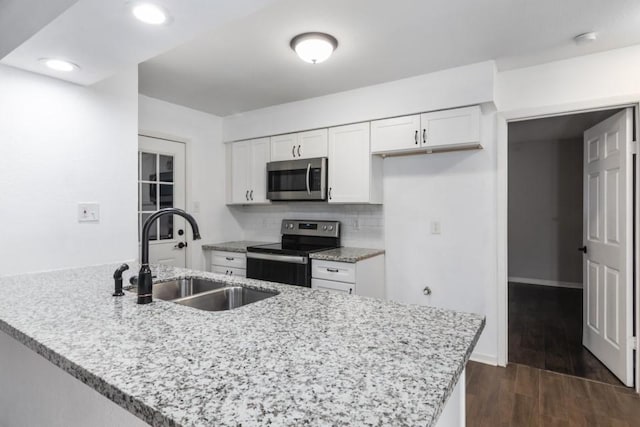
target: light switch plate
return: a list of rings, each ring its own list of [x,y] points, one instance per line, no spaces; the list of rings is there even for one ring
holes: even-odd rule
[[[431,234],[438,235],[436,234],[441,234],[441,225],[440,221],[432,221],[431,224]]]
[[[99,222],[100,218],[100,207],[99,203],[78,203],[78,222]]]

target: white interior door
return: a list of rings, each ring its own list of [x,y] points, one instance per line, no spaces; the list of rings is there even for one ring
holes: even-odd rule
[[[185,155],[185,144],[171,141],[143,136],[139,136],[139,153],[138,186],[139,191],[138,210],[139,236],[141,233],[142,225],[149,216],[159,209],[173,207],[185,209],[185,182],[186,178]],[[170,265],[180,267],[186,267],[186,241],[191,239],[190,230],[185,229],[185,220],[178,216],[164,216],[157,220],[151,230],[149,258],[151,263]]]
[[[633,386],[633,359],[632,340],[633,330],[632,271],[633,267],[632,254],[632,190],[632,163],[631,144],[633,137],[633,109],[626,109],[588,130],[584,134],[584,218],[583,235],[586,248],[583,264],[584,271],[583,316],[583,344],[615,374],[627,386]]]

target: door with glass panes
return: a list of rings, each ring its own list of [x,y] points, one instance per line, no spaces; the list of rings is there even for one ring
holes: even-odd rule
[[[172,207],[185,209],[185,144],[178,142],[144,136],[139,136],[138,173],[138,219],[139,241],[143,223],[153,213],[160,209]],[[180,267],[186,267],[187,246],[192,237],[187,235],[184,219],[178,216],[164,216],[157,220],[151,229],[149,258],[151,263],[169,265]]]

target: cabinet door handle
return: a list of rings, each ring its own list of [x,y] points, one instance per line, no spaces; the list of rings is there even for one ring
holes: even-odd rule
[[[292,155],[293,157],[297,156],[295,154],[295,145],[293,145],[292,148]]]
[[[231,261],[232,261],[236,258],[230,257],[226,257],[226,260]]]
[[[418,143],[418,130],[415,131],[414,139],[416,146]]]
[[[349,290],[349,291],[350,296],[353,292],[353,290],[351,287]]]
[[[328,194],[329,198],[330,201],[332,198],[332,187],[330,187],[329,190]]]
[[[426,129],[427,128],[423,129],[423,144],[426,144]]]
[[[226,270],[225,275],[228,275],[229,271],[230,270]]]
[[[245,196],[245,197],[248,202],[249,198],[249,190],[247,190]]]
[[[336,273],[339,272],[339,269],[330,268],[326,268],[327,271],[332,273]]]
[[[299,158],[301,155],[301,150],[300,152],[301,148],[301,147],[302,146],[298,145],[297,152]]]
[[[250,196],[249,196],[251,201],[253,201],[253,190],[250,191]]]

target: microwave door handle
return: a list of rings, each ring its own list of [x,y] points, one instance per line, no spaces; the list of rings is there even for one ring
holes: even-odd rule
[[[306,187],[308,195],[311,195],[310,182],[310,175],[311,163],[308,163],[307,167],[306,176]]]

